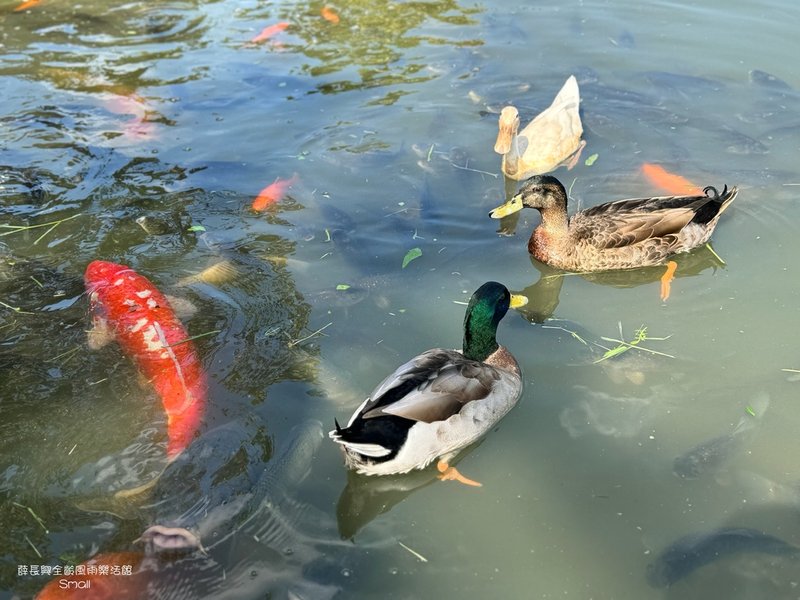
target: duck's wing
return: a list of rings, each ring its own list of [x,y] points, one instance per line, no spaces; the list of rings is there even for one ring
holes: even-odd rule
[[[596,247],[602,249],[623,247],[639,243],[649,239],[666,237],[677,234],[692,220],[699,209],[711,200],[708,196],[674,196],[670,197],[643,198],[615,201],[590,208],[574,215],[570,220],[570,228],[576,238],[589,242]]]
[[[499,370],[483,363],[465,358],[460,352],[443,349],[432,349],[414,358],[400,367],[379,385],[359,412],[361,418],[367,419],[384,415],[391,415],[428,423],[445,420],[460,411],[466,403],[487,398],[502,375]]]

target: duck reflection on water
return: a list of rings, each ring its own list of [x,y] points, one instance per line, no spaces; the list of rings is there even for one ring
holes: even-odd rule
[[[554,315],[557,308],[562,287],[569,277],[576,276],[593,283],[618,288],[626,288],[652,284],[660,281],[663,274],[663,267],[645,267],[634,269],[585,273],[570,273],[549,266],[530,256],[531,265],[539,272],[539,277],[536,281],[519,291],[513,292],[528,297],[528,304],[516,310],[531,323],[543,323]],[[712,269],[714,273],[719,268],[725,268],[726,264],[713,250],[708,243],[690,252],[676,255],[672,258],[678,265],[674,276],[679,278],[696,276],[708,269]]]
[[[342,539],[353,539],[357,533],[375,519],[384,514],[413,494],[439,480],[440,474],[436,468],[430,467],[423,470],[415,470],[403,475],[376,477],[362,475],[348,470],[346,484],[339,497],[336,513],[339,533]],[[485,440],[482,439],[462,450],[451,463],[454,467],[468,454]]]

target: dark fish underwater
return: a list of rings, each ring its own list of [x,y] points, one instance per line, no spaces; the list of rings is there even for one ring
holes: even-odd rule
[[[700,443],[675,459],[673,465],[673,472],[678,476],[684,479],[696,479],[707,473],[717,471],[738,451],[743,447],[753,434],[769,404],[769,398],[766,394],[762,394],[752,401],[750,409],[752,413],[742,417],[738,423],[731,432]]]
[[[655,588],[665,588],[687,577],[702,567],[724,557],[745,553],[757,553],[773,555],[796,555],[800,553],[800,548],[775,537],[755,529],[745,528],[721,528],[709,532],[687,535],[677,540],[662,552],[654,562],[648,565],[646,575],[649,584]]]

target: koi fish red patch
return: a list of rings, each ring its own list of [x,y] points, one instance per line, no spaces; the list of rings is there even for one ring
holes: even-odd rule
[[[189,336],[164,295],[147,279],[126,266],[104,261],[94,261],[88,265],[84,278],[89,297],[94,327],[89,340],[90,347],[101,347],[99,332],[105,331],[113,335],[125,353],[131,356],[140,372],[154,387],[161,398],[168,420],[168,458],[173,459],[190,443],[199,427],[206,403],[207,381],[193,343],[187,340]]]

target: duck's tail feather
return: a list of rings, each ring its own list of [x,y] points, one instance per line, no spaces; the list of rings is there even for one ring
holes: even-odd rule
[[[720,216],[724,211],[736,197],[739,189],[735,186],[729,189],[726,184],[721,193],[713,186],[708,186],[704,188],[704,192],[709,201],[703,204],[697,210],[692,220],[693,223],[713,228]]]

